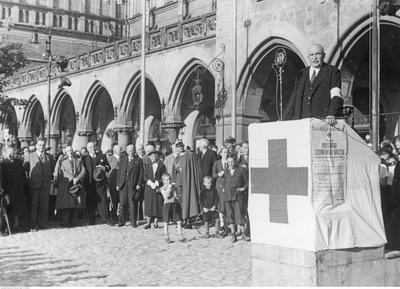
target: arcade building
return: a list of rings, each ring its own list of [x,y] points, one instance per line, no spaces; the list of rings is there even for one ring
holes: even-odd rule
[[[354,129],[362,135],[370,132],[371,90],[371,32],[372,26],[371,1],[317,0],[254,1],[214,0],[167,0],[149,1],[148,19],[146,27],[145,106],[145,126],[140,128],[141,25],[142,21],[141,6],[145,1],[122,1],[123,9],[120,39],[68,57],[68,67],[62,72],[52,65],[51,81],[47,81],[47,64],[16,72],[3,89],[5,94],[22,101],[15,101],[15,111],[1,126],[0,139],[5,128],[9,130],[12,139],[22,147],[39,137],[49,137],[53,152],[59,143],[71,143],[76,150],[93,140],[100,142],[103,151],[118,143],[124,147],[128,144],[160,140],[167,146],[180,137],[186,146],[195,147],[198,139],[205,136],[220,146],[225,138],[232,135],[239,141],[246,140],[248,125],[255,122],[279,121],[281,108],[285,108],[294,85],[294,81],[298,71],[307,65],[307,47],[314,42],[322,43],[326,53],[325,61],[340,68],[342,72],[342,95]],[[396,80],[400,72],[400,17],[387,15],[380,17],[380,136],[392,138],[399,134],[400,84]],[[277,68],[277,51],[284,52],[284,61]],[[72,86],[59,86],[61,77],[68,77]],[[47,98],[50,88],[50,104]],[[50,135],[47,129],[50,121]]]

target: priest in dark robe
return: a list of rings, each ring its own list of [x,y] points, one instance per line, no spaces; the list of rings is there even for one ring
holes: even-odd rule
[[[196,216],[200,213],[199,202],[199,197],[201,189],[200,168],[196,154],[193,152],[188,151],[184,151],[184,146],[182,142],[178,140],[175,144],[178,154],[175,161],[175,176],[177,189],[178,198],[180,199],[182,207],[182,217],[184,220],[194,216]]]

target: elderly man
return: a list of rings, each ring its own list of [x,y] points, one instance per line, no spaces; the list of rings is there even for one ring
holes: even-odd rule
[[[203,178],[206,176],[212,176],[212,171],[214,163],[218,160],[218,158],[217,154],[213,151],[209,149],[209,142],[208,138],[204,137],[200,140],[199,145],[199,149],[198,158],[200,166],[200,179],[202,184],[203,182]]]
[[[108,213],[107,199],[107,195],[106,193],[107,189],[106,180],[97,181],[94,176],[95,169],[98,167],[106,172],[110,171],[110,167],[106,158],[104,154],[100,153],[96,153],[97,145],[90,141],[87,145],[88,154],[83,157],[83,164],[85,168],[86,172],[85,178],[84,182],[87,193],[86,198],[86,203],[88,211],[89,225],[94,225],[96,222],[96,209],[99,207],[100,214],[103,221],[110,223],[110,217]]]
[[[85,207],[85,195],[84,190],[81,190],[79,195],[72,195],[70,192],[71,187],[74,185],[82,184],[85,176],[85,170],[80,159],[75,158],[73,155],[73,150],[71,146],[68,146],[64,149],[65,153],[65,157],[59,159],[56,165],[54,176],[54,186],[58,188],[58,194],[56,198],[55,208],[60,212],[62,221],[61,222],[62,227],[72,227],[76,225],[79,211],[79,209]]]
[[[110,225],[113,226],[117,221],[117,209],[119,201],[119,193],[116,188],[117,186],[117,176],[121,159],[122,146],[118,145],[114,145],[113,150],[113,154],[108,158],[109,166],[110,164],[110,169],[108,177],[110,193],[111,197],[112,205],[110,220]]]
[[[131,144],[126,147],[127,152],[127,156],[122,159],[120,163],[120,167],[118,171],[117,178],[117,185],[116,189],[119,191],[120,205],[120,209],[119,222],[118,226],[125,226],[125,211],[126,207],[129,207],[130,220],[130,224],[133,228],[137,227],[138,208],[140,196],[140,191],[142,186],[143,170],[143,161],[138,157],[134,155],[135,151],[134,145]]]
[[[325,54],[323,47],[319,44],[313,44],[309,47],[307,57],[311,65],[301,70],[296,80],[294,89],[284,115],[284,119],[297,119],[313,117],[320,118],[325,118],[331,124],[335,123],[335,117],[341,114],[342,110],[343,102],[341,95],[341,76],[340,72],[336,67],[329,65],[324,62]]]
[[[27,160],[24,165],[28,172],[29,184],[29,189],[31,197],[31,230],[34,231],[47,227],[49,201],[50,185],[53,176],[54,162],[53,157],[49,154],[45,152],[45,141],[41,139],[37,141],[36,147],[36,151],[30,153]]]

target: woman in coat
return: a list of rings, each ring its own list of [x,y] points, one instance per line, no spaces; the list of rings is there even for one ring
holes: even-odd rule
[[[60,158],[56,165],[54,176],[54,185],[58,190],[56,202],[56,209],[60,212],[62,221],[61,226],[67,227],[76,225],[76,222],[80,208],[84,208],[86,205],[85,203],[86,195],[83,189],[80,190],[80,196],[75,196],[70,193],[70,189],[73,185],[82,184],[85,176],[85,170],[81,161],[73,156],[73,150],[71,146],[68,146],[65,150],[67,156]]]
[[[154,218],[154,228],[158,228],[158,219],[162,217],[163,199],[159,189],[162,185],[162,175],[167,171],[164,165],[159,159],[159,152],[154,150],[147,153],[152,163],[144,167],[144,175],[143,177],[145,185],[146,183],[144,198],[144,207],[145,205],[144,213],[146,217],[147,223],[144,228],[149,229],[151,225],[151,219]]]

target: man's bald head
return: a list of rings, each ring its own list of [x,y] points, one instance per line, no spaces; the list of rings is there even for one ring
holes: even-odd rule
[[[325,55],[324,49],[322,45],[317,43],[314,43],[309,46],[308,51],[307,57],[309,61],[311,66],[318,69],[321,68],[322,65],[324,61]]]

